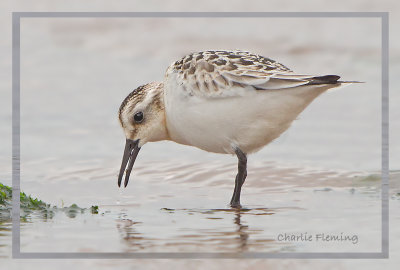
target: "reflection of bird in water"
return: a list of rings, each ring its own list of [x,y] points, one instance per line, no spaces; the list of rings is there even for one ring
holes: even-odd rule
[[[341,86],[344,82],[337,80],[341,77],[334,75],[317,76],[296,74],[284,65],[268,58],[242,51],[206,51],[190,54],[175,62],[167,69],[164,81],[150,83],[139,87],[129,94],[122,103],[119,110],[119,119],[126,136],[126,144],[118,179],[119,186],[126,168],[124,187],[128,184],[130,174],[139,150],[147,142],[170,140],[181,144],[193,146],[209,152],[237,155],[238,160],[238,168],[233,195],[230,203],[231,207],[240,207],[241,188],[247,176],[247,154],[255,152],[281,135],[291,124],[294,119],[319,95],[329,89]]]
[[[137,231],[135,225],[142,223],[140,222],[135,222],[129,219],[121,219],[117,220],[117,226],[116,224],[117,229],[121,235],[122,239],[124,239],[128,246],[134,249],[135,250],[141,250],[145,248],[144,242],[144,238],[141,233]]]
[[[247,231],[248,227],[247,225],[243,225],[241,222],[241,209],[236,209],[235,211],[235,215],[234,222],[237,226],[237,230],[236,231],[239,237],[238,239],[239,239],[238,251],[242,252],[247,250],[248,241],[249,235]]]
[[[217,252],[233,251],[234,252],[245,252],[257,245],[270,244],[273,240],[265,238],[261,230],[257,229],[257,225],[253,224],[251,230],[244,219],[246,216],[259,215],[273,215],[274,211],[266,208],[240,209],[236,208],[232,209],[213,209],[209,210],[187,209],[170,209],[164,208],[169,215],[181,210],[191,215],[195,213],[202,214],[207,214],[207,220],[225,220],[224,226],[216,226],[210,223],[211,227],[202,228],[196,228],[196,226],[189,228],[180,227],[180,233],[176,234],[172,237],[168,236],[164,237],[167,233],[169,229],[175,230],[177,226],[169,224],[164,224],[160,235],[153,231],[150,233],[143,233],[138,231],[138,227],[145,225],[141,222],[135,222],[130,219],[120,217],[117,221],[117,229],[127,246],[130,251],[146,250],[165,251],[171,251],[182,250],[186,252],[193,250],[198,251],[207,251],[214,250]],[[226,219],[226,214],[228,214],[228,218]],[[213,214],[210,218],[209,214]],[[249,241],[251,237],[252,241]]]

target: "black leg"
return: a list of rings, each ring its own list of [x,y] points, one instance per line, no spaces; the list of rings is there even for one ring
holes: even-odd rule
[[[236,176],[234,192],[230,203],[231,207],[236,208],[241,208],[240,201],[241,187],[245,181],[247,174],[247,159],[246,154],[242,152],[239,148],[235,148],[235,152],[238,158],[238,172]]]

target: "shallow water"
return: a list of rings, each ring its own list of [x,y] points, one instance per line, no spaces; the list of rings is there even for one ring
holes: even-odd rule
[[[161,164],[138,164],[127,189],[118,189],[112,172],[114,168],[95,167],[65,172],[59,178],[55,176],[41,184],[28,182],[23,185],[43,199],[63,205],[69,205],[68,199],[85,207],[99,203],[99,214],[83,213],[72,217],[57,211],[54,217],[44,219],[39,215],[29,217],[26,222],[21,222],[21,251],[26,252],[290,252],[315,252],[323,250],[329,252],[376,252],[380,250],[381,233],[380,226],[381,204],[379,175],[366,175],[360,172],[336,172],[313,169],[283,167],[271,162],[249,164],[249,175],[243,189],[241,210],[230,209],[228,203],[233,189],[234,163],[216,162],[206,167],[201,163],[179,164],[165,161]],[[343,240],[327,241],[321,239],[321,234],[341,236]],[[283,237],[300,237],[311,236],[311,240],[287,239]],[[399,180],[400,174],[394,173],[392,177]],[[50,193],[47,190],[62,191]],[[2,224],[8,229],[10,224]]]

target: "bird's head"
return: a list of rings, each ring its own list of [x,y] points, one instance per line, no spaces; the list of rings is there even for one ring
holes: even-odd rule
[[[126,142],[121,166],[118,179],[118,185],[120,186],[124,172],[126,169],[124,185],[126,187],[128,183],[130,174],[136,158],[142,146],[147,142],[164,140],[168,138],[165,122],[165,115],[163,97],[163,83],[150,83],[139,87],[133,91],[125,98],[120,107],[119,112],[119,120],[126,137]]]

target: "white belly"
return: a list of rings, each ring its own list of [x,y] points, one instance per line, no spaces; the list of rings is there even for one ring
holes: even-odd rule
[[[176,84],[174,88],[170,86],[165,87],[164,97],[167,129],[172,140],[178,143],[194,146],[209,152],[234,154],[233,147],[238,147],[246,153],[255,152],[278,137],[283,133],[310,102],[333,85],[323,86],[304,86],[281,90],[249,90],[242,96],[215,98],[198,97],[184,95],[182,90]]]

